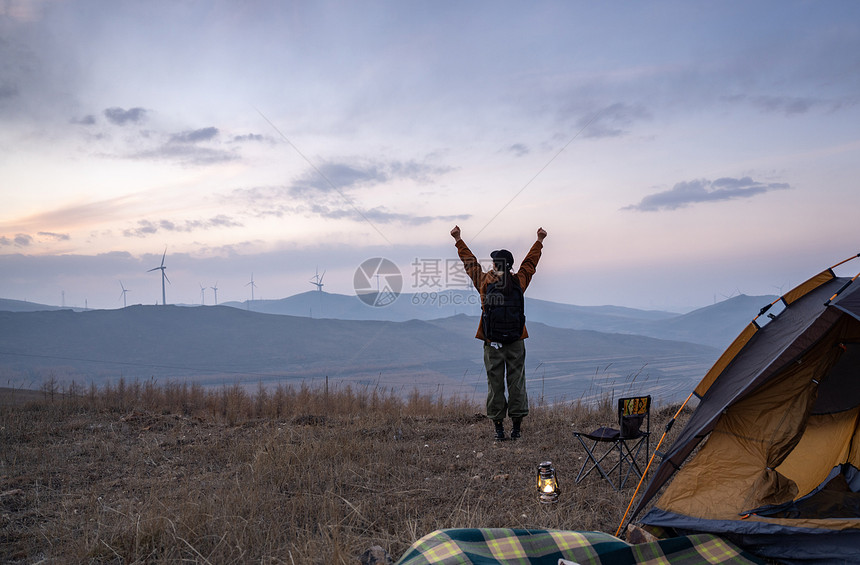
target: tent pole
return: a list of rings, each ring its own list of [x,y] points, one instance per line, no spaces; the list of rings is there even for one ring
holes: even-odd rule
[[[859,254],[850,257],[830,267],[831,270],[858,257],[860,257],[860,253],[857,253]]]
[[[618,537],[626,520],[638,492],[641,487],[653,461],[661,445],[677,419],[689,401],[692,397],[694,393],[692,391],[672,418],[667,424],[665,429],[659,441],[654,450],[634,492],[629,503],[616,532],[614,537]]]
[[[851,284],[859,277],[860,277],[860,273],[859,273],[849,281],[834,294],[825,304],[829,305],[841,292]],[[832,272],[835,268],[856,258],[860,256],[860,252],[858,254],[850,257],[830,267],[829,270]]]
[[[825,304],[828,305],[844,290],[853,283],[860,277],[860,273],[859,273],[847,282],[839,289],[836,292]]]

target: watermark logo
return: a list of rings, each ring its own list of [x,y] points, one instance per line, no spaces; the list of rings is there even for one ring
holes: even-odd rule
[[[463,268],[462,260],[449,258],[415,258],[411,264],[411,289],[407,290],[404,286],[409,280],[405,279],[397,265],[389,259],[376,257],[365,261],[356,269],[354,276],[354,290],[359,299],[373,307],[387,306],[395,302],[402,294],[412,292],[405,297],[415,306],[432,306],[440,308],[449,308],[456,313],[463,313],[463,306],[468,314],[473,312],[475,306],[480,307],[481,301],[472,281]],[[480,271],[485,272],[493,268],[493,260],[479,261]]]
[[[403,284],[403,277],[399,268],[390,260],[383,258],[370,258],[360,264],[354,275],[354,289],[358,298],[368,305],[375,307],[387,306],[395,302],[402,290]]]

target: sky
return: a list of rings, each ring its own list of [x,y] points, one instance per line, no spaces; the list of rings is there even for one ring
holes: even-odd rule
[[[210,304],[232,300],[276,299],[315,289],[320,275],[326,291],[354,295],[360,265],[385,258],[399,268],[403,292],[433,292],[463,285],[450,231],[456,224],[478,258],[505,247],[520,261],[542,227],[548,232],[541,260],[526,296],[566,303],[686,311],[738,295],[776,295],[860,251],[857,211],[860,207],[860,5],[855,1],[456,2],[357,2],[4,0],[0,8],[0,298],[91,308],[161,303],[161,260],[165,260],[167,303]],[[853,261],[837,274],[857,275],[860,261]]]

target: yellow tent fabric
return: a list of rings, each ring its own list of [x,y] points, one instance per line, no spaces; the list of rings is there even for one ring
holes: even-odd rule
[[[857,428],[859,406],[853,410],[837,414],[810,416],[810,410],[818,394],[819,386],[843,351],[838,345],[844,341],[860,341],[860,321],[846,319],[837,325],[802,357],[788,367],[778,376],[726,410],[695,458],[679,471],[661,498],[659,506],[668,511],[709,519],[738,520],[751,511],[762,506],[782,504],[808,494],[825,480],[833,468],[856,458]]]
[[[797,446],[777,469],[779,473],[791,479],[797,485],[798,497],[807,496],[826,478],[832,469],[838,465],[847,462],[859,468],[857,445],[860,437],[856,432],[860,407],[850,411],[834,414],[818,415],[810,417],[800,441]]]

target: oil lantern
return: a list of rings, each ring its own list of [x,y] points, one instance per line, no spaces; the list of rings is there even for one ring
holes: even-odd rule
[[[560,492],[555,470],[550,461],[544,461],[538,466],[537,473],[537,485],[541,503],[549,504],[557,502]]]

